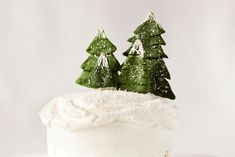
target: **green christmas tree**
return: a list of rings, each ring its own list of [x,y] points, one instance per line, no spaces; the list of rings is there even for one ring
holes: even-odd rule
[[[144,52],[145,50],[144,56],[145,62],[148,68],[150,80],[150,87],[149,92],[159,96],[171,99],[175,99],[175,95],[171,89],[170,85],[167,80],[167,79],[171,79],[170,74],[167,68],[163,59],[168,57],[164,52],[161,46],[166,44],[161,35],[166,32],[165,31],[156,21],[155,15],[151,12],[150,12],[145,20],[134,32],[134,36],[127,40],[133,44],[138,39],[142,41]],[[131,46],[128,50],[123,53],[124,55],[128,57],[131,51],[132,47]]]
[[[128,54],[128,56],[124,63],[123,64],[121,69],[121,73],[119,77],[120,83],[120,89],[123,90],[135,92],[144,93],[148,93],[150,89],[150,77],[148,68],[146,62],[144,58],[144,53],[143,46],[140,40],[138,39],[137,39],[132,46]]]
[[[99,75],[101,76],[103,74],[98,74],[99,72],[103,72],[103,68],[101,71],[100,67],[102,67],[102,66],[98,64],[98,58],[102,56],[101,55],[107,59],[108,67],[106,68],[109,68],[104,70],[109,72],[112,73],[112,77],[114,84],[112,84],[112,87],[117,87],[118,85],[118,71],[120,67],[119,63],[113,54],[116,50],[116,46],[109,40],[102,29],[99,29],[97,34],[86,50],[90,55],[86,61],[80,66],[83,70],[83,71],[81,75],[76,81],[76,83],[87,87],[94,88],[110,87],[111,85],[110,83],[102,82],[104,83],[99,83],[99,85],[94,84],[95,80],[94,79],[94,75]],[[107,80],[102,80],[104,81],[106,81]]]

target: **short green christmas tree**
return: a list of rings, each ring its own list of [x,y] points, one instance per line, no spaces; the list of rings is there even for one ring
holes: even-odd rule
[[[144,93],[148,93],[150,89],[150,77],[148,68],[146,62],[144,58],[144,53],[143,46],[140,40],[138,39],[137,39],[132,46],[128,54],[128,56],[124,63],[123,63],[120,73],[121,71],[120,77],[119,75],[120,83],[120,89],[123,90],[135,92]]]
[[[166,44],[161,35],[166,32],[165,31],[156,21],[155,15],[151,12],[150,12],[147,17],[145,21],[134,31],[134,36],[127,40],[133,44],[136,40],[141,40],[142,44],[143,44],[145,64],[147,65],[149,73],[150,81],[150,87],[148,92],[150,92],[156,95],[167,98],[171,99],[175,99],[175,96],[167,80],[168,79],[170,79],[170,75],[163,59],[168,57],[164,52],[161,46]],[[131,46],[128,50],[123,53],[125,56],[129,57],[129,56],[131,52],[132,48]]]
[[[117,87],[118,85],[118,72],[120,68],[120,64],[119,63],[113,54],[116,50],[116,46],[109,40],[102,29],[99,29],[97,35],[93,40],[86,50],[90,55],[86,61],[80,66],[83,70],[83,71],[81,75],[76,81],[76,83],[87,87],[94,88],[113,87]],[[102,73],[111,73],[112,78],[102,78],[104,74]],[[105,69],[102,64],[107,62]],[[97,80],[96,79],[95,81],[95,76],[97,76]],[[95,82],[97,81],[97,84]],[[104,82],[107,81],[109,82]]]

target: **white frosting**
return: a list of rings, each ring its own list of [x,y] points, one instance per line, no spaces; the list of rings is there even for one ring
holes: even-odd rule
[[[144,57],[144,53],[145,53],[142,42],[140,41],[142,40],[137,39],[132,46],[132,47],[129,54],[133,54],[137,53],[140,57]]]
[[[171,157],[170,155],[172,144],[172,130],[160,127],[150,128],[145,128],[135,125],[119,123],[114,123],[91,128],[81,129],[74,132],[71,132],[64,129],[52,126],[53,127],[47,127],[47,137],[48,151],[49,157],[167,157],[165,156]]]
[[[104,53],[101,53],[100,57],[98,59],[98,64],[97,62],[98,66],[109,68],[109,64],[107,58]]]
[[[140,94],[131,92],[106,90],[104,91],[96,90],[98,91],[86,93],[68,94],[54,99],[47,105],[41,110],[40,115],[43,123],[49,126],[53,125],[59,127],[72,131],[76,131],[77,129],[84,128],[93,127],[102,125],[116,123],[128,123],[144,127],[153,128],[159,126],[168,129],[174,128],[177,123],[177,119],[178,115],[176,107],[174,105],[170,104],[170,100],[166,99],[150,94]]]
[[[98,36],[102,37],[103,38],[107,38],[107,37],[103,29],[101,28],[99,28],[98,31]]]

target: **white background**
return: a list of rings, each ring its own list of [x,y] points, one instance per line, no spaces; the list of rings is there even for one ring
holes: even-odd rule
[[[164,49],[169,58],[166,62],[172,76],[171,85],[177,96],[175,103],[179,106],[181,113],[180,125],[177,129],[175,151],[217,155],[221,157],[235,156],[235,103],[233,99],[235,92],[235,0],[144,0],[140,1],[136,0],[59,0],[0,0],[0,157],[7,157],[18,154],[46,152],[46,128],[41,124],[38,114],[39,110],[52,98],[65,93],[92,90],[77,85],[73,82],[81,73],[80,65],[89,55],[84,51],[95,35],[98,27],[103,27],[111,40],[118,48],[115,54],[120,61],[124,59],[122,52],[128,48],[129,44],[126,40],[131,36],[133,31],[141,22],[150,9],[155,13],[160,24],[165,28],[166,32],[163,36],[167,43]]]

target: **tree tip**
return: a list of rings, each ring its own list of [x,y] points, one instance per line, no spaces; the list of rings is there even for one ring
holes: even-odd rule
[[[156,18],[153,12],[151,11],[149,11],[144,21],[151,20],[156,20]]]
[[[105,33],[102,27],[98,28],[98,29],[97,33],[98,31],[98,36],[102,37],[103,38],[107,38]]]

